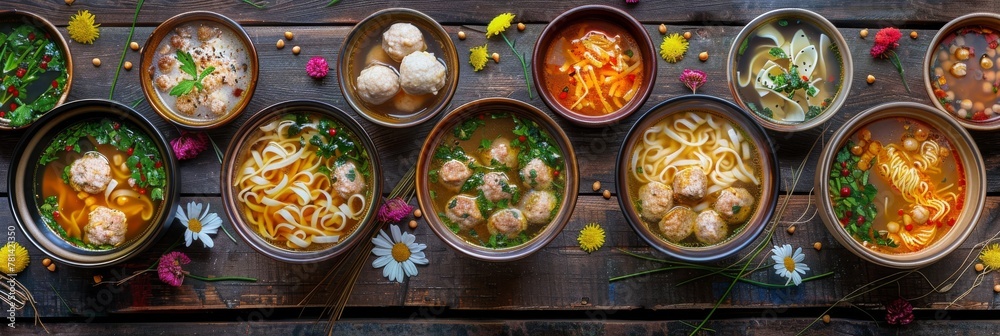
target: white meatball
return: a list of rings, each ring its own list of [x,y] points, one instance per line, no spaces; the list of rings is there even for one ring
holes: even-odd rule
[[[476,199],[468,196],[459,195],[452,198],[446,205],[446,217],[451,221],[458,225],[462,229],[470,229],[483,221],[483,217],[478,207]]]
[[[675,176],[672,183],[675,196],[680,200],[685,201],[697,201],[702,199],[705,195],[707,187],[707,176],[701,167],[694,166],[684,169],[678,172]]]
[[[753,206],[755,201],[753,197],[746,189],[730,187],[721,191],[714,205],[714,209],[725,219],[727,223],[732,224],[739,223],[745,221],[753,211]]]
[[[400,86],[399,77],[393,70],[386,66],[376,65],[363,69],[357,79],[357,92],[362,100],[374,105],[379,105],[389,100],[399,92]]]
[[[640,214],[643,219],[652,222],[659,222],[663,217],[673,206],[673,191],[671,187],[659,182],[653,181],[641,186],[638,192]]]
[[[698,215],[695,222],[695,235],[698,241],[709,246],[718,243],[725,239],[728,232],[727,226],[720,214],[713,210],[706,210]]]
[[[441,181],[449,187],[457,189],[472,175],[472,170],[468,168],[467,164],[458,160],[450,160],[443,164],[438,173]]]
[[[544,190],[549,189],[553,180],[553,174],[551,168],[546,165],[542,160],[535,158],[528,162],[520,171],[520,177],[527,185],[536,190]]]
[[[102,206],[98,206],[88,214],[88,223],[84,228],[84,235],[85,241],[95,245],[117,245],[123,242],[127,229],[126,216],[122,211]]]
[[[525,216],[517,209],[508,208],[508,209],[499,210],[489,217],[487,228],[491,235],[502,234],[508,237],[514,237],[527,228],[527,222]]]
[[[503,173],[499,172],[491,172],[483,175],[483,183],[479,188],[488,201],[495,202],[506,199],[510,199],[514,190],[516,190],[516,186],[509,184],[507,176]]]
[[[383,33],[382,48],[394,61],[399,62],[406,56],[414,52],[426,50],[426,46],[422,32],[415,26],[409,23],[394,23]]]
[[[679,206],[669,210],[659,223],[659,228],[664,237],[670,241],[675,243],[679,243],[691,235],[694,229],[695,220],[698,215],[688,207]]]
[[[411,113],[419,111],[424,107],[427,100],[425,95],[418,96],[407,94],[396,94],[392,100],[393,105],[399,112],[406,113]]]
[[[92,194],[97,194],[103,192],[111,180],[111,168],[107,158],[98,152],[91,151],[85,153],[82,157],[76,160],[71,164],[69,174],[69,181],[74,190],[79,191],[83,191]]]
[[[332,184],[334,189],[344,198],[346,198],[352,195],[361,193],[365,186],[364,176],[362,174],[356,167],[355,162],[349,161],[336,167],[333,172],[334,180]]]
[[[490,148],[483,153],[483,161],[487,164],[492,166],[495,162],[511,168],[516,167],[517,163],[517,151],[511,147],[510,142],[505,138],[501,137],[492,141]]]
[[[447,72],[445,66],[437,60],[434,54],[425,52],[415,52],[403,58],[399,69],[400,85],[405,92],[412,95],[437,94],[439,90],[445,86]]]
[[[927,223],[930,214],[928,209],[923,206],[918,204],[913,207],[911,211],[911,215],[914,222],[918,224],[923,224]]]
[[[549,223],[552,216],[552,211],[556,208],[558,200],[556,196],[551,191],[530,191],[525,197],[523,203],[523,212],[529,223],[534,224],[545,224]]]

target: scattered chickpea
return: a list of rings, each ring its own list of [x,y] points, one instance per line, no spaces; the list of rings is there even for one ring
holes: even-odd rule
[[[494,63],[499,63],[500,59],[500,55],[497,53],[493,53],[492,55],[492,59],[496,62]]]
[[[459,39],[462,40],[464,40],[466,37],[466,33],[463,31],[459,31],[457,34]]]
[[[611,198],[611,194],[610,190],[605,189],[603,192],[603,196],[605,199],[609,199]]]
[[[658,29],[660,34],[666,34],[667,30],[667,26],[666,28],[665,24],[661,24]]]
[[[422,216],[422,211],[420,209],[416,209],[413,214],[415,218],[421,218]]]
[[[285,47],[285,43],[284,40],[280,39],[276,41],[276,48],[278,49],[282,49]]]
[[[75,1],[76,0],[65,0],[66,5],[72,5]]]
[[[101,65],[101,60],[98,58],[94,58],[92,61],[93,66],[98,67]]]
[[[869,32],[867,28],[860,30],[860,37],[862,38],[866,38],[868,36]]]
[[[292,32],[288,31],[287,31],[285,32],[284,33],[284,38],[288,40],[292,40],[294,38],[294,34]]]
[[[94,283],[97,284],[101,283],[103,279],[103,276],[98,274],[93,276]]]
[[[408,224],[410,229],[416,229],[418,225],[417,221],[415,220],[410,220]]]
[[[517,25],[517,29],[520,31],[524,31],[526,28],[525,24],[524,24],[520,22]]]
[[[134,41],[132,42],[130,42],[130,49],[134,51],[138,51],[140,47],[138,43]]]
[[[822,247],[822,246],[821,242],[815,242],[813,246],[815,250],[820,251]]]
[[[918,38],[918,33],[915,31],[911,31],[910,36],[913,40],[914,39]]]
[[[831,320],[831,318],[829,314],[827,314],[823,316],[822,319],[824,323],[829,324]]]
[[[786,230],[788,233],[789,234],[794,234],[795,230],[795,226],[791,226]]]
[[[708,52],[707,51],[699,53],[699,57],[700,61],[704,62],[708,60],[709,56]]]
[[[691,39],[692,35],[689,31],[687,31],[683,33],[683,37],[688,40]]]
[[[994,292],[999,293],[1000,293],[1000,284],[993,286],[993,288]]]
[[[298,46],[294,46],[292,49],[293,54],[297,55],[301,52],[301,48]]]
[[[43,258],[42,265],[46,267],[47,267],[52,264],[52,263],[51,259],[47,258],[45,258],[44,260]]]
[[[53,263],[49,265],[48,264],[47,268],[50,272],[54,272],[56,269],[56,265]]]
[[[130,61],[126,61],[123,66],[126,71],[130,71],[131,70],[133,65]]]
[[[978,263],[974,265],[976,272],[982,272],[984,269],[984,265],[982,263]]]
[[[592,186],[593,191],[595,191],[595,192],[601,189],[601,182],[599,181],[595,181]]]
[[[868,75],[866,79],[867,83],[869,84],[873,84],[875,81],[875,76],[873,75]]]

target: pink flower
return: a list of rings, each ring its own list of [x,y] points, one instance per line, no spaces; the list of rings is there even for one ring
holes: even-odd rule
[[[327,76],[329,68],[327,61],[323,57],[317,56],[311,58],[307,63],[306,67],[306,71],[309,76],[315,79],[321,79]]]
[[[910,323],[914,320],[913,307],[908,301],[902,298],[898,298],[886,306],[887,313],[886,314],[886,319],[889,324],[905,325]]]
[[[887,57],[886,52],[899,46],[898,41],[902,37],[902,33],[897,29],[892,27],[888,27],[879,30],[876,34],[875,39],[875,43],[870,51],[873,58],[880,58]]]
[[[700,70],[685,69],[680,76],[679,80],[686,86],[694,92],[695,94],[697,89],[701,86],[706,83],[707,79],[706,73]]]
[[[384,222],[398,222],[410,213],[414,208],[400,198],[394,198],[387,201],[379,210],[377,216],[377,220]]]
[[[886,45],[876,44],[871,48],[870,52],[873,58],[881,58],[886,56],[885,54],[889,49]]]
[[[182,266],[190,263],[190,258],[183,253],[175,250],[160,257],[157,269],[160,280],[165,283],[172,286],[177,287],[181,286],[184,280],[185,273],[182,268]]]
[[[625,0],[626,3],[635,3],[639,2],[639,0]]]
[[[192,159],[208,148],[209,137],[203,133],[196,133],[184,131],[181,131],[181,136],[170,141],[171,147],[175,154],[178,160]]]

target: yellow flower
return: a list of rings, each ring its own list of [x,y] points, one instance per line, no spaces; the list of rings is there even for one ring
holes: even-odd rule
[[[11,274],[17,274],[24,270],[27,266],[30,260],[27,250],[19,244],[15,242],[11,242],[0,248],[0,273]]]
[[[513,18],[514,20],[515,15],[511,13],[502,13],[491,20],[487,27],[486,37],[488,38],[500,34],[511,25]]]
[[[682,59],[688,48],[688,41],[680,35],[676,33],[664,37],[663,41],[660,46],[660,54],[663,59],[671,63],[676,63]]]
[[[95,17],[87,10],[82,10],[72,16],[71,17],[67,29],[71,38],[77,42],[85,44],[92,44],[100,35],[98,27],[101,25],[95,23]]]
[[[602,247],[605,241],[605,230],[596,223],[589,223],[580,232],[578,239],[581,249],[589,253],[593,252]]]
[[[981,251],[980,258],[983,264],[985,265],[987,270],[995,270],[1000,269],[1000,244],[993,244],[986,247]]]
[[[470,49],[470,63],[473,67],[475,71],[479,71],[483,69],[487,63],[489,58],[488,50],[487,45],[480,46],[474,47]]]

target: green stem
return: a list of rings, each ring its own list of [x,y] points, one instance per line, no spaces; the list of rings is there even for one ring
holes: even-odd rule
[[[723,268],[707,274],[702,275],[683,281],[679,283],[675,284],[675,288],[697,280],[707,277],[726,272],[729,269]],[[749,271],[748,273],[754,273],[762,269],[769,268],[775,264],[769,264],[769,265],[758,267],[754,269]]]
[[[340,2],[340,0],[332,0],[325,6],[327,7],[331,6]]]
[[[519,60],[522,66],[527,87],[529,99],[533,99],[531,86],[530,79],[528,71],[528,67],[524,58],[522,54],[518,52],[511,41],[502,32],[498,35],[502,36],[505,41]]]
[[[788,284],[782,285],[766,283],[756,281],[740,277],[740,279],[732,275],[727,274],[723,274],[723,275],[732,279],[736,279],[742,282],[762,287],[769,288],[783,288],[794,287],[799,286],[794,284]],[[802,279],[802,282],[805,282],[819,279],[830,276],[834,274],[834,272],[829,272]]]
[[[609,282],[613,282],[638,276],[650,274],[665,271],[679,269],[689,269],[689,267],[677,266],[669,266],[671,267],[666,267],[655,269],[643,271],[611,278],[610,277]]]
[[[221,225],[222,228],[224,232],[233,242],[238,244],[238,243],[231,233],[230,233],[226,227],[226,225]]]
[[[67,302],[60,294],[52,285],[50,282],[49,284],[48,284],[52,291],[57,297],[64,306],[68,309],[71,314],[76,314],[75,310],[70,307]]]
[[[262,1],[261,1],[241,0],[241,1],[254,7],[258,9],[265,9],[267,3]]]
[[[692,328],[696,327],[695,325],[688,323],[684,321],[676,321],[678,322],[689,327],[693,327]],[[717,332],[713,329],[709,328],[701,328],[701,330],[703,330],[711,332]]]
[[[738,281],[740,281],[734,278],[724,293],[714,305],[713,307],[707,315],[688,336],[692,336],[702,329],[714,314],[714,313],[726,298],[728,298],[733,288]],[[751,255],[747,262],[743,265],[736,278],[741,278],[745,273],[751,261],[756,259],[756,258],[765,248],[766,244],[760,244],[757,248]],[[765,241],[770,241],[773,231],[765,237]]]
[[[659,259],[634,253],[623,249],[619,248],[619,251],[628,255],[634,257],[645,260],[653,261],[666,264],[676,265],[680,265],[694,267],[703,268],[706,270],[714,270],[718,269],[717,267],[707,266],[697,264]]]
[[[219,148],[215,142],[211,137],[212,136],[208,136],[209,140],[212,145],[215,152],[220,163],[220,165],[223,161],[223,153]],[[232,238],[231,234],[229,238]]]
[[[259,281],[255,278],[243,277],[229,276],[231,277],[214,277],[212,278],[199,276],[191,274],[186,274],[186,276],[192,278],[203,281],[207,282],[226,281],[236,281],[255,282]]]
[[[889,53],[889,59],[891,63],[895,66],[900,76],[905,89],[906,89],[907,93],[910,93],[910,90],[904,76],[904,70],[902,67],[901,61],[899,60],[898,56],[895,52],[890,50]]]
[[[124,46],[116,72],[113,80],[109,94],[108,99],[113,99],[113,96],[120,73],[122,69],[126,54],[129,48],[129,45],[132,40],[133,35],[139,13],[142,6],[143,6],[144,0],[139,0],[136,7],[132,23],[126,42]]]

